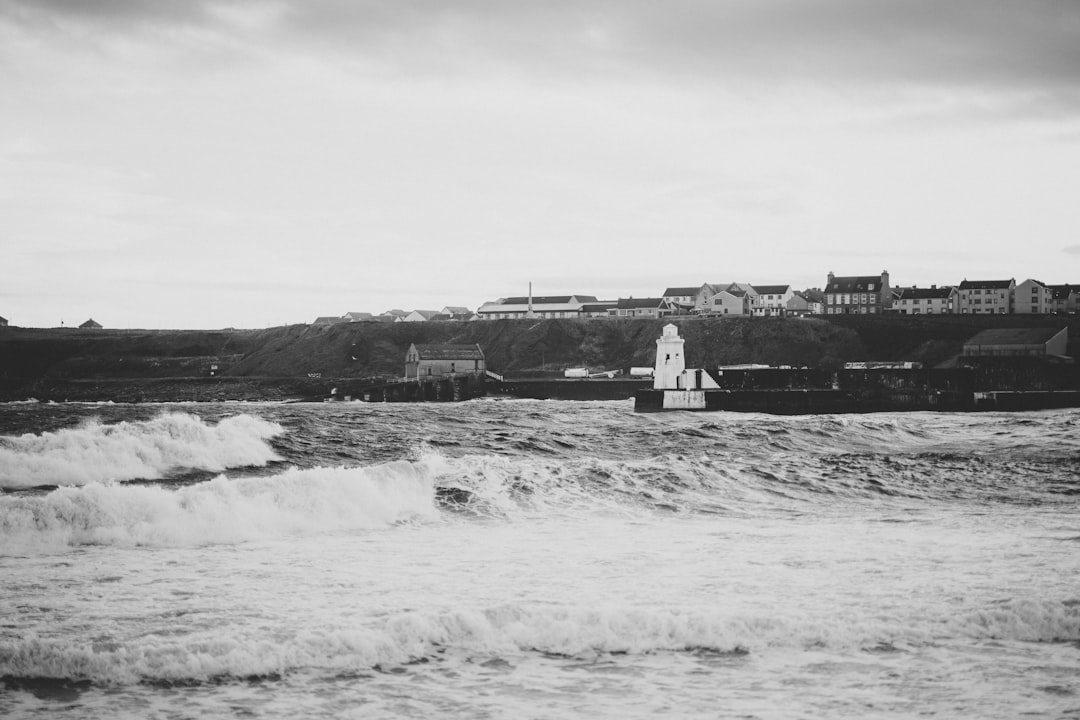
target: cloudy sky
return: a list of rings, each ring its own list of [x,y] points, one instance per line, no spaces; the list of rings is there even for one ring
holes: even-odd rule
[[[469,306],[513,294],[589,293],[608,299],[659,295],[666,286],[726,281],[821,287],[830,269],[840,275],[891,273],[893,284],[945,284],[979,278],[1080,282],[1080,3],[1076,0],[584,0],[185,0],[0,0],[0,314],[19,326],[52,326],[95,318],[108,327],[210,328],[263,327],[358,311]]]

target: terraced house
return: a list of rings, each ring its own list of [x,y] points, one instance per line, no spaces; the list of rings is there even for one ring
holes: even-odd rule
[[[895,291],[891,311],[900,314],[948,314],[954,312],[955,302],[957,291],[954,287],[942,287],[932,286],[928,288],[900,288]]]
[[[957,312],[961,314],[1007,314],[1012,312],[1013,302],[1013,295],[1016,288],[1015,279],[1003,280],[984,280],[970,281],[966,279],[958,286],[957,307]]]

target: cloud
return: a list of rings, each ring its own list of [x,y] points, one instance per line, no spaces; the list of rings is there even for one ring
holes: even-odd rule
[[[974,92],[1075,93],[1080,101],[1080,4],[1069,0],[895,0],[875,3],[862,0],[685,0],[549,0],[543,3],[490,0],[386,2],[382,0],[282,0],[270,5],[249,0],[195,0],[180,2],[133,0],[0,0],[0,15],[35,30],[71,24],[92,26],[105,33],[136,33],[177,26],[230,37],[255,30],[268,50],[284,53],[288,48],[347,54],[367,69],[412,73],[528,71],[537,74],[602,75],[613,78],[654,74],[670,82],[715,81],[767,89],[770,83],[811,82],[834,86],[887,84],[947,88],[963,87]]]
[[[1075,255],[1080,255],[1080,244],[1074,244],[1063,248],[1063,253]]]

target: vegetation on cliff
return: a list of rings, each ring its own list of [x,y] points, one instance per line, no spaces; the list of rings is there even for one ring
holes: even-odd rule
[[[173,392],[182,400],[182,380],[201,378],[195,398],[227,396],[258,397],[257,387],[275,388],[272,397],[304,393],[332,379],[402,375],[406,351],[411,343],[477,343],[483,348],[490,368],[505,375],[558,374],[566,367],[621,369],[653,365],[656,339],[667,320],[569,319],[561,320],[509,320],[466,323],[358,323],[323,326],[298,325],[256,330],[173,331],[42,329],[0,328],[0,400],[52,396],[57,387],[82,387],[86,392],[74,394],[116,399],[125,379],[158,388],[152,398]],[[1076,318],[1004,316],[840,316],[823,319],[731,318],[673,318],[686,340],[687,363],[690,367],[750,363],[832,368],[845,362],[869,360],[918,361],[932,367],[958,355],[965,340],[984,328],[1070,324],[1070,354],[1080,353],[1080,329]]]

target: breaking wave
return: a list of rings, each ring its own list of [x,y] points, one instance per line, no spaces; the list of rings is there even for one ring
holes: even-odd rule
[[[928,618],[915,625],[897,620],[854,620],[848,617],[809,617],[729,616],[720,611],[613,607],[604,609],[507,604],[487,609],[397,613],[370,627],[299,631],[286,637],[247,634],[180,639],[174,636],[146,635],[127,641],[102,638],[82,643],[34,638],[0,642],[0,678],[85,680],[103,684],[204,682],[229,678],[280,676],[297,671],[347,672],[459,657],[513,659],[529,654],[581,658],[607,654],[644,654],[660,652],[754,654],[776,649],[903,651],[917,646],[945,644],[955,641],[1072,642],[1080,641],[1080,609],[1075,601],[1006,601],[998,607],[953,618]]]
[[[195,415],[183,413],[168,413],[149,420],[104,424],[93,418],[77,427],[42,433],[0,437],[0,488],[13,489],[50,485],[71,486],[141,479],[159,479],[176,470],[200,470],[216,472],[243,466],[262,466],[279,458],[267,441],[284,431],[277,423],[244,414],[223,419],[216,424],[210,424]]]
[[[188,546],[245,541],[272,537],[375,528],[418,517],[436,516],[430,474],[424,465],[398,461],[366,468],[340,468],[292,469],[275,476],[232,479],[226,476],[174,489],[149,485],[97,484],[59,489],[42,496],[0,497],[0,554],[26,553],[74,545],[163,546]]]

